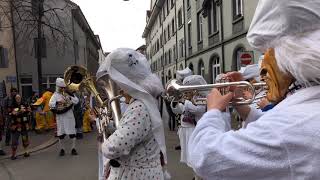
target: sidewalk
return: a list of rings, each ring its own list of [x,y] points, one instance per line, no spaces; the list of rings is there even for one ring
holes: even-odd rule
[[[32,153],[46,148],[56,143],[57,142],[57,138],[54,137],[54,132],[53,130],[49,130],[51,131],[40,133],[42,134],[38,134],[33,131],[29,132],[29,138],[30,144],[28,148],[30,153]],[[6,156],[0,156],[0,160],[7,159],[11,157],[11,146],[4,146],[4,148],[3,148],[6,154]],[[17,154],[19,156],[21,156],[23,150],[21,138],[20,136],[19,143]],[[3,140],[4,142],[4,138],[3,136]]]
[[[180,163],[180,150],[175,150],[175,148],[178,144],[179,146],[179,139],[177,133],[177,131],[169,131],[168,127],[164,123],[165,129],[165,134],[167,151],[168,161],[168,166],[167,168],[170,174],[171,174],[172,180],[192,180],[193,176],[193,170],[186,165],[182,163]]]

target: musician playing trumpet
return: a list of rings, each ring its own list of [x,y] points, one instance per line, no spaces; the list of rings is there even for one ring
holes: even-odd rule
[[[266,53],[260,70],[261,77],[268,85],[267,99],[276,105],[273,109],[263,114],[256,109],[248,106],[240,106],[236,109],[244,119],[251,121],[246,128],[238,131],[233,131],[226,127],[231,123],[222,118],[221,113],[233,98],[234,94],[231,92],[222,96],[217,89],[213,89],[207,98],[208,104],[208,111],[199,121],[189,141],[189,155],[192,166],[197,173],[205,179],[244,180],[258,180],[319,179],[320,158],[319,154],[320,150],[320,136],[319,132],[320,126],[319,118],[320,114],[320,29],[320,2],[308,0],[304,1],[289,0],[285,1],[270,0],[266,1],[260,0],[247,36],[250,45]],[[242,74],[235,72],[227,75],[232,81],[243,80]],[[296,82],[303,85],[289,96],[286,95],[291,92],[290,85]]]
[[[63,141],[66,135],[70,135],[69,136],[72,141],[71,153],[72,155],[76,155],[78,154],[75,147],[76,145],[76,135],[75,120],[73,112],[73,106],[79,102],[79,99],[74,95],[70,93],[67,93],[66,89],[66,85],[63,78],[57,78],[56,81],[56,91],[53,95],[50,100],[49,105],[52,111],[56,114],[57,128],[57,135],[59,138],[59,146],[60,150],[59,155],[64,157],[65,153],[64,143]]]

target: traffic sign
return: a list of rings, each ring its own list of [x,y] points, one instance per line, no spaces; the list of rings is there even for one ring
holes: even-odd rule
[[[241,66],[245,66],[253,63],[254,53],[253,51],[242,51],[244,52],[239,52],[240,62]]]

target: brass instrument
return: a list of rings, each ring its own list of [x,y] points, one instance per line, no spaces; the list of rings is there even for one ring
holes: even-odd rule
[[[106,138],[106,128],[109,123],[113,120],[117,128],[121,117],[120,105],[119,101],[114,100],[115,97],[119,98],[115,89],[114,82],[110,78],[106,77],[99,80],[100,83],[107,92],[108,98],[107,96],[105,102],[99,93],[96,88],[94,82],[92,78],[88,72],[87,69],[81,66],[72,66],[68,67],[64,74],[64,78],[67,88],[77,91],[85,89],[93,94],[98,103],[98,107],[93,107],[93,110],[97,116],[99,127],[98,131]]]
[[[247,100],[242,98],[238,99],[237,98],[235,102],[230,102],[232,106],[233,105],[245,105],[252,104],[255,99],[256,101],[256,96],[255,89],[258,88],[266,86],[266,84],[264,83],[258,83],[252,84],[246,81],[232,82],[227,82],[211,84],[201,85],[195,85],[187,86],[179,85],[175,79],[169,82],[166,87],[166,94],[167,95],[163,96],[169,100],[174,101],[174,100],[178,101],[183,98],[183,94],[184,92],[197,91],[197,92],[202,91],[209,91],[213,88],[221,88],[224,92],[224,93],[228,92],[228,88],[232,87],[236,87],[247,88],[252,94],[252,98]],[[206,104],[206,99],[204,98],[199,98],[194,100],[197,102],[200,102],[196,104]],[[263,97],[258,97],[261,98]]]

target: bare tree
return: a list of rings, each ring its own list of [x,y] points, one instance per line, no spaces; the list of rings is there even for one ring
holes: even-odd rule
[[[2,13],[0,13],[0,20],[6,18],[9,20],[2,22],[11,22],[6,24],[2,24],[2,28],[13,28],[16,44],[18,46],[28,46],[30,47],[25,47],[26,53],[35,53],[37,59],[39,92],[41,92],[42,76],[42,66],[41,61],[44,55],[44,47],[48,46],[55,47],[58,54],[64,54],[67,46],[73,41],[72,34],[72,29],[68,23],[72,16],[71,11],[76,5],[68,0],[0,0],[0,9]],[[29,41],[34,41],[34,46],[31,47],[24,42]]]

